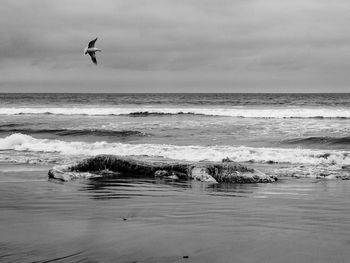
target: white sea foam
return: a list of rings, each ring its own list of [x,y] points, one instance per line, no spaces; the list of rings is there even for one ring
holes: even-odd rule
[[[218,116],[243,117],[248,118],[313,118],[317,117],[330,118],[350,118],[350,108],[272,108],[268,109],[264,108],[260,109],[254,108],[183,108],[175,107],[177,108],[166,107],[168,108],[160,107],[135,107],[131,108],[113,107],[71,107],[67,108],[61,107],[51,107],[13,108],[4,108],[0,108],[0,115],[38,114],[72,115],[123,115],[144,112],[156,114],[178,114],[182,113],[189,114],[197,114],[201,115]]]
[[[17,133],[0,139],[0,150],[10,150],[43,153],[54,153],[67,156],[91,156],[99,154],[134,155],[138,155],[161,156],[174,159],[197,161],[203,160],[218,161],[226,157],[239,162],[245,162],[249,161],[259,163],[274,162],[295,164],[322,165],[340,167],[346,165],[350,165],[350,151],[345,151],[298,149],[266,148],[257,148],[241,146],[240,147],[230,146],[184,146],[151,144],[133,144],[117,143],[97,142],[93,143],[81,142],[69,142],[57,140],[41,139],[36,139],[28,135]]]

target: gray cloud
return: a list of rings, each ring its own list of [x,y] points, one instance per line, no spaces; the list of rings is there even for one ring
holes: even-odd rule
[[[128,1],[96,0],[92,1],[44,0],[3,0],[0,12],[0,91],[72,91],[110,91],[123,92],[127,91],[174,92],[192,91],[211,92],[248,92],[338,91],[349,92],[350,48],[350,37],[347,33],[347,26],[350,19],[350,3],[344,0],[330,2],[323,0],[264,0],[138,0]],[[99,67],[94,67],[82,53],[87,41],[99,35],[98,46],[104,50],[98,54]]]

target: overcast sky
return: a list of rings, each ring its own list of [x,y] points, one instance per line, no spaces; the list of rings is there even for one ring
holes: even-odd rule
[[[142,0],[1,0],[0,17],[0,92],[276,92],[350,92],[350,1],[346,0]],[[95,45],[104,51],[97,54],[98,66],[93,65],[89,58],[83,55],[83,48],[95,37],[99,38]]]

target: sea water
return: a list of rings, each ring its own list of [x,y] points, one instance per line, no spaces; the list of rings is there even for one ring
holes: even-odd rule
[[[350,238],[348,227],[350,220],[349,203],[350,183],[346,179],[350,172],[350,94],[0,94],[0,262],[145,262],[213,262],[348,262]],[[61,183],[47,181],[47,171],[54,165],[71,163],[97,154],[139,155],[162,156],[175,159],[198,161],[204,160],[219,161],[226,157],[280,177],[277,184],[236,185],[224,184],[214,186],[198,182],[154,179],[108,178]]]
[[[249,162],[254,164],[275,163],[287,165],[288,169],[282,170],[285,175],[295,175],[315,177],[319,175],[340,175],[344,173],[344,167],[350,166],[350,94],[1,94],[0,99],[0,161],[19,163],[65,163],[77,159],[98,154],[141,155],[152,155],[196,161],[204,160],[217,161],[227,157],[237,162]],[[278,175],[279,171],[274,168],[271,172]]]

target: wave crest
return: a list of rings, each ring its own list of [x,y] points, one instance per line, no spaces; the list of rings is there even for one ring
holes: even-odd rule
[[[346,136],[344,137],[314,137],[298,138],[285,140],[282,142],[289,144],[301,144],[305,145],[306,144],[319,144],[332,145],[336,145],[340,144],[343,145],[349,145],[350,143],[350,136]]]
[[[54,134],[60,136],[81,136],[88,135],[86,136],[119,137],[124,137],[141,136],[139,137],[145,136],[149,136],[146,133],[134,130],[119,130],[95,129],[42,129],[20,128],[16,128],[16,125],[8,125],[0,125],[0,132],[24,133],[35,134],[43,134],[47,133]]]
[[[0,115],[40,114],[69,115],[80,115],[97,116],[120,115],[141,116],[164,115],[176,115],[187,114],[213,116],[237,117],[252,118],[331,118],[335,118],[350,119],[350,108],[272,108],[268,109],[248,108],[165,108],[151,107],[129,108],[121,108],[115,107],[103,108],[99,107],[61,108],[53,108],[0,108]]]
[[[234,161],[240,162],[271,163],[307,164],[314,165],[343,166],[350,165],[350,152],[346,151],[299,149],[267,148],[257,148],[241,146],[237,147],[233,146],[179,146],[175,145],[143,144],[109,143],[102,141],[93,143],[81,142],[67,142],[59,140],[40,139],[36,139],[28,135],[17,133],[0,139],[0,150],[8,150],[37,152],[56,153],[73,156],[93,156],[99,154],[134,155],[162,156],[167,158],[194,161],[206,160],[213,161],[219,161],[227,157]]]

